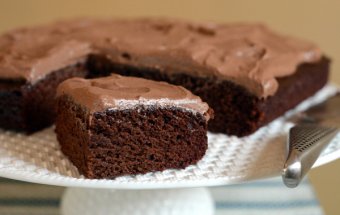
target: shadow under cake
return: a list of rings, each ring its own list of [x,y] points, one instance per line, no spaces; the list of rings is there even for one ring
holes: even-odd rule
[[[170,83],[183,86],[202,98],[215,112],[215,118],[209,122],[209,131],[232,135],[243,136],[250,134],[279,116],[322,88],[327,82],[330,62],[313,43],[274,33],[265,26],[257,24],[231,24],[197,23],[168,19],[143,19],[109,20],[75,19],[37,27],[14,30],[5,34],[0,37],[0,119],[2,128],[24,131],[36,131],[54,122],[54,99],[55,87],[63,80],[72,76],[100,77],[115,73],[130,76],[136,76]],[[78,63],[79,67],[70,66]],[[19,85],[16,80],[22,80]]]
[[[138,78],[113,75],[105,78],[91,79],[72,78],[61,83],[58,89],[58,108],[56,122],[56,132],[62,151],[86,178],[112,178],[123,175],[144,173],[163,170],[172,168],[177,169],[182,169],[192,164],[196,164],[205,154],[207,147],[207,124],[212,115],[212,111],[206,103],[182,87],[171,85],[164,82],[157,82]]]

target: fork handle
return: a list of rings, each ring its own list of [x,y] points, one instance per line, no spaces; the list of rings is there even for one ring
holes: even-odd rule
[[[338,132],[338,128],[330,127],[325,127],[315,124],[309,124],[305,125],[297,125],[290,129],[288,139],[288,152],[287,159],[284,165],[282,173],[282,177],[284,184],[288,187],[293,188],[298,186],[301,181],[308,172],[312,167],[322,152],[330,142],[331,142]]]

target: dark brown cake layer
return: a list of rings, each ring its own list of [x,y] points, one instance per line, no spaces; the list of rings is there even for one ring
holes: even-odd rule
[[[105,76],[115,72],[123,75],[143,77],[149,79],[165,81],[174,84],[183,86],[199,96],[213,108],[215,113],[215,118],[209,122],[209,130],[213,132],[219,132],[239,136],[244,136],[252,133],[262,126],[270,122],[308,97],[324,86],[328,78],[329,64],[329,60],[324,58],[317,64],[305,64],[298,67],[297,72],[290,76],[278,79],[280,86],[276,94],[266,99],[261,99],[251,94],[243,88],[229,81],[224,81],[212,78],[203,78],[195,77],[184,74],[173,73],[169,74],[152,69],[136,68],[126,65],[116,64],[100,56],[91,56],[86,65],[80,64],[76,66],[72,66],[52,73],[42,80],[34,84],[11,81],[0,81],[0,127],[18,131],[34,132],[52,124],[54,117],[54,98],[57,85],[64,80],[71,77],[85,77],[89,72],[91,77]]]
[[[76,65],[72,65],[60,70],[50,73],[43,79],[34,84],[28,83],[18,80],[16,81],[0,80],[0,127],[11,130],[20,131],[24,131],[28,133],[34,132],[44,128],[52,124],[55,118],[55,95],[57,86],[63,81],[72,77],[85,77],[88,73],[84,63],[80,63]]]
[[[235,24],[202,23],[171,19],[147,18],[145,19],[124,19],[110,20],[82,19],[68,20],[30,28],[15,29],[0,36],[0,79],[5,80],[0,83],[0,98],[4,98],[0,106],[0,127],[18,130],[36,130],[50,124],[53,117],[53,99],[56,85],[60,81],[55,81],[50,73],[54,71],[65,71],[55,77],[73,77],[77,71],[61,69],[92,56],[83,71],[87,70],[91,77],[100,77],[116,71],[121,74],[165,81],[183,86],[200,96],[215,110],[216,116],[209,126],[211,131],[241,136],[249,134],[282,114],[319,89],[325,84],[328,74],[328,60],[322,58],[323,52],[312,43],[289,36],[278,34],[262,24],[241,23]],[[25,84],[14,82],[18,79],[24,79]]]
[[[112,178],[123,175],[132,174],[140,174],[153,171],[160,171],[171,168],[184,168],[189,165],[194,164],[203,157],[207,148],[207,122],[203,115],[176,108],[153,108],[140,106],[136,109],[116,110],[108,110],[91,114],[88,109],[74,102],[69,96],[65,95],[58,98],[58,113],[56,123],[56,129],[57,137],[63,151],[86,178]]]
[[[99,76],[108,75],[113,72],[123,75],[130,76],[134,76],[161,81],[166,81],[172,84],[181,85],[200,97],[214,109],[215,118],[209,122],[209,130],[213,132],[219,132],[231,135],[242,136],[248,135],[254,132],[262,126],[270,122],[298,104],[305,99],[312,95],[327,83],[329,70],[329,59],[323,58],[319,63],[313,64],[304,64],[299,66],[293,75],[277,79],[280,85],[276,95],[265,98],[260,98],[250,93],[244,88],[229,81],[215,78],[203,78],[190,76],[186,74],[181,74],[178,71],[169,73],[149,68],[140,68],[132,67],[127,64],[119,64],[109,61],[105,57],[92,55],[89,59],[88,66],[91,72],[91,76]]]

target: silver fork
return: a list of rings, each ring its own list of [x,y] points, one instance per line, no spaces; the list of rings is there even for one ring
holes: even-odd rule
[[[287,143],[288,150],[287,159],[283,167],[282,176],[283,181],[286,186],[292,188],[297,187],[303,178],[311,168],[321,153],[337,134],[339,130],[338,127],[340,124],[340,95],[336,95],[327,101],[308,110],[305,113],[298,122],[297,125],[290,129],[288,137],[288,145]]]

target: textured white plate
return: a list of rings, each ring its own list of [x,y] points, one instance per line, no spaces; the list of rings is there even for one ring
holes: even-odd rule
[[[254,134],[244,138],[209,133],[209,148],[203,159],[196,165],[190,166],[184,170],[169,170],[141,175],[120,177],[113,180],[95,180],[85,179],[60,151],[53,127],[30,136],[0,130],[0,176],[20,180],[45,184],[68,186],[103,188],[133,189],[186,187],[201,186],[209,186],[227,184],[240,183],[279,175],[285,159],[287,131],[293,124],[287,121],[293,114],[321,101],[334,94],[338,88],[332,86],[327,86],[317,94],[304,102],[295,109],[261,129]],[[338,135],[318,160],[314,167],[327,163],[340,157],[340,135]]]

